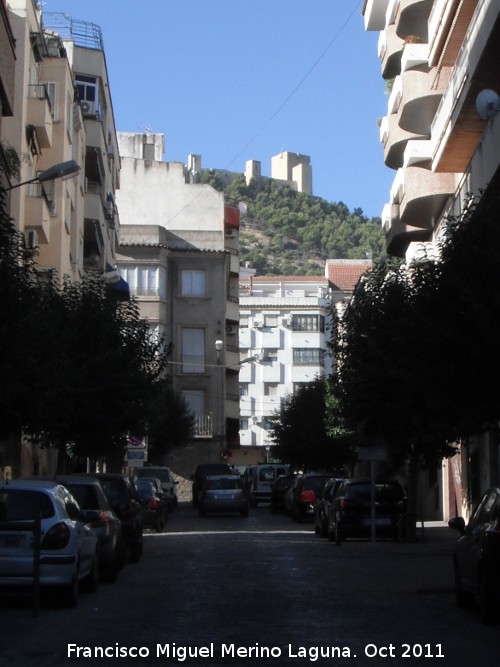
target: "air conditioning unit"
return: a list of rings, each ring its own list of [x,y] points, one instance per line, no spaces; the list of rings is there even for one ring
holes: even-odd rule
[[[34,249],[38,247],[38,235],[36,231],[37,230],[31,229],[26,231],[26,248],[30,249]]]
[[[257,416],[253,416],[252,418],[252,422],[255,424],[260,424],[262,420],[261,417]]]
[[[234,335],[235,334],[238,332],[238,325],[231,324],[227,324],[229,325],[226,325],[226,334]]]
[[[261,320],[256,319],[255,321],[254,319],[253,326],[255,328],[262,328],[263,326],[263,321]]]
[[[95,106],[95,102],[91,101],[89,101],[83,100],[85,101],[81,101],[80,105],[82,112],[83,116],[94,116],[96,115]]]
[[[235,238],[237,234],[237,230],[233,229],[226,229],[225,232],[225,236],[228,238]]]
[[[290,327],[292,324],[292,318],[291,316],[287,316],[282,319],[282,322],[283,326],[288,327]]]

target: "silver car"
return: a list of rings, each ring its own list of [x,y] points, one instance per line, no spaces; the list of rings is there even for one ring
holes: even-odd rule
[[[89,512],[84,516],[77,503],[66,487],[54,481],[36,480],[18,480],[0,483],[0,588],[29,587],[33,585],[34,551],[34,521],[39,518],[41,526],[40,586],[56,586],[60,589],[61,601],[68,606],[76,606],[80,583],[89,591],[96,590],[98,578],[97,541],[96,535],[87,522],[97,518],[97,513]]]
[[[234,512],[246,517],[249,515],[249,505],[248,498],[244,491],[242,481],[239,476],[231,475],[216,475],[214,476],[208,476],[204,481],[199,496],[198,504],[199,510],[199,515],[203,517],[210,513],[229,513]]]

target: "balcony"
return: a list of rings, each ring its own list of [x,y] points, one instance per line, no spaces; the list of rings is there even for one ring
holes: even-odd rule
[[[207,415],[196,415],[195,420],[193,427],[192,434],[193,438],[200,439],[211,439],[213,435],[213,420],[211,414]]]
[[[402,223],[409,226],[429,230],[433,229],[450,195],[456,190],[455,174],[435,174],[426,166],[417,164],[408,166],[402,169],[404,175],[399,204],[399,216]]]
[[[387,252],[391,255],[398,257],[404,257],[408,246],[412,242],[426,242],[431,236],[431,232],[407,225],[402,223],[399,217],[399,204],[387,204],[384,208],[382,215],[382,223],[386,239]]]
[[[429,69],[428,65],[422,64],[411,69],[407,69],[401,74],[402,84],[402,96],[400,110],[399,126],[408,132],[429,137],[431,133],[431,126],[442,96],[447,84],[447,80],[443,82],[443,77],[439,77],[436,68]]]
[[[365,30],[370,31],[379,31],[383,29],[385,25],[385,21],[386,13],[389,2],[389,0],[367,0],[366,5],[363,11]]]
[[[395,24],[390,24],[380,34],[378,47],[379,57],[381,61],[381,70],[383,79],[391,79],[397,76],[401,71],[401,60],[403,51],[405,44],[404,40],[397,36]]]
[[[455,63],[474,12],[480,0],[437,0],[434,4],[429,19],[428,27],[429,33],[429,62],[433,65],[439,63],[443,66],[453,66]]]
[[[52,204],[42,184],[31,184],[28,189],[27,195],[25,199],[24,227],[37,231],[39,245],[49,243],[50,237],[50,228]]]
[[[411,35],[417,36],[425,42],[428,40],[428,20],[434,0],[400,0],[395,22],[397,27],[397,34],[403,39]]]
[[[41,148],[50,148],[52,144],[52,129],[53,123],[52,118],[50,101],[47,92],[47,87],[43,84],[29,85],[26,121],[27,125],[34,127],[38,142]]]
[[[500,21],[498,21],[498,4],[490,0],[481,3],[473,17],[466,35],[450,81],[441,101],[432,129],[432,134],[434,145],[433,170],[441,172],[465,172],[482,138],[487,122],[479,117],[475,105],[477,96],[482,89],[491,88],[499,92],[498,63],[498,44],[500,40]]]
[[[422,137],[413,133],[402,129],[399,125],[399,116],[396,114],[392,114],[383,118],[380,127],[380,140],[384,147],[384,161],[387,166],[393,169],[397,169],[402,166],[404,157],[404,152],[409,141],[416,139],[421,139]]]

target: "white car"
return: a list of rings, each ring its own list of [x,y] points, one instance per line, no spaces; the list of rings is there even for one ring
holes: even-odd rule
[[[97,537],[87,522],[96,519],[97,512],[89,511],[83,514],[74,498],[64,486],[54,481],[26,479],[0,483],[0,588],[33,586],[34,550],[35,539],[34,534],[35,521],[40,517],[40,585],[58,587],[62,602],[68,606],[76,606],[80,583],[89,591],[96,590],[98,578]]]

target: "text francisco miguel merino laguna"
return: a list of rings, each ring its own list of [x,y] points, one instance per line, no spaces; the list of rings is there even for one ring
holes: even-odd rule
[[[217,657],[222,659],[227,658],[278,658],[282,657],[307,659],[312,662],[316,661],[320,658],[345,658],[354,657],[348,647],[343,646],[321,646],[298,647],[290,644],[284,649],[277,646],[262,646],[257,643],[251,646],[239,646],[235,644],[220,644],[217,656],[214,643],[199,647],[178,645],[174,643],[168,644],[157,644],[153,649],[146,646],[123,646],[118,643],[106,646],[81,646],[71,643],[67,645],[67,658],[142,658],[151,657],[176,659],[179,663],[195,658],[200,659]]]

